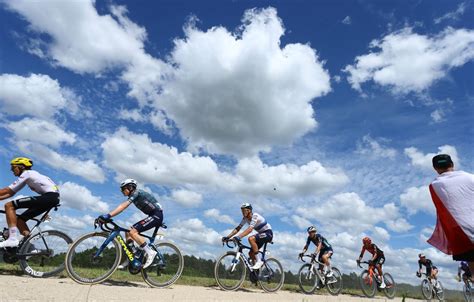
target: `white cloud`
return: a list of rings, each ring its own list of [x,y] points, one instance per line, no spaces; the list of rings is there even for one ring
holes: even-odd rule
[[[388,232],[388,231],[381,227],[375,226],[372,231],[372,235],[377,241],[382,242],[386,242],[390,239],[390,235]]]
[[[455,21],[459,19],[465,12],[468,5],[467,6],[466,2],[461,2],[463,3],[460,3],[455,11],[453,11],[449,12],[442,16],[438,18],[434,19],[434,23],[437,24],[438,24],[446,20]]]
[[[436,81],[444,78],[451,69],[462,65],[474,59],[474,31],[467,29],[453,29],[449,27],[434,37],[414,33],[410,27],[390,34],[379,40],[372,41],[370,47],[374,50],[368,54],[355,57],[355,64],[346,66],[344,71],[349,73],[348,80],[354,89],[361,91],[361,84],[372,80],[378,85],[390,87],[394,93],[420,92],[428,88]]]
[[[212,153],[223,153],[248,156],[254,155],[259,151],[269,151],[273,145],[287,145],[317,126],[313,115],[312,100],[330,92],[330,77],[313,49],[308,44],[288,44],[281,48],[280,40],[285,30],[274,8],[249,10],[245,12],[239,33],[232,33],[222,27],[215,27],[203,32],[190,24],[185,29],[185,38],[175,40],[175,46],[170,56],[174,68],[163,84],[162,92],[155,104],[157,108],[162,109],[168,118],[174,121],[179,129],[181,136],[188,141],[190,150],[194,150],[202,148]]]
[[[61,154],[53,150],[46,146],[40,144],[23,141],[17,143],[17,147],[23,152],[32,156],[38,161],[43,162],[54,168],[66,171],[72,174],[80,176],[89,181],[101,183],[105,181],[105,176],[103,170],[95,163],[91,160],[82,160],[72,156]]]
[[[58,148],[61,144],[73,144],[76,140],[76,135],[65,131],[55,124],[48,121],[35,118],[26,118],[15,122],[11,122],[6,125],[6,128],[16,136],[16,140],[23,140],[40,143]]]
[[[438,153],[430,153],[424,154],[414,147],[405,148],[404,153],[411,159],[411,163],[413,166],[417,166],[427,170],[433,170],[432,163],[432,159],[435,155],[440,154],[449,154],[453,161],[455,166],[460,166],[460,161],[457,155],[457,151],[454,146],[446,145],[438,147]]]
[[[209,209],[204,212],[204,216],[210,218],[211,218],[219,222],[237,226],[237,222],[229,216],[221,213],[218,209],[212,208],[214,209]]]
[[[57,80],[55,80],[46,75],[36,74],[32,74],[27,77],[11,74],[2,74],[0,77],[0,104],[4,112],[13,115],[27,115],[46,118],[52,117],[58,110],[63,109],[68,105],[68,99],[75,96],[70,90],[61,87]]]
[[[412,226],[405,218],[397,218],[397,219],[386,221],[385,222],[385,223],[390,230],[395,232],[402,233],[407,231],[413,228],[413,224]]]
[[[402,205],[407,208],[409,214],[414,214],[419,211],[423,211],[430,214],[435,214],[435,208],[430,195],[428,185],[424,185],[419,187],[411,187],[404,191],[400,196],[400,200]]]
[[[71,182],[64,182],[60,187],[60,196],[61,202],[64,206],[83,211],[87,211],[85,210],[96,212],[102,214],[106,213],[110,210],[108,204],[99,197],[93,195],[90,190],[85,187],[75,183]]]
[[[437,109],[430,114],[430,115],[432,119],[435,123],[439,123],[445,121],[445,114],[446,114],[444,110],[442,109]]]
[[[348,25],[352,24],[352,20],[350,16],[346,16],[341,22],[346,25]]]
[[[128,120],[135,122],[144,122],[147,120],[147,116],[137,109],[121,109],[118,113],[118,117],[119,119]]]
[[[393,148],[386,147],[382,144],[387,140],[381,139],[377,140],[373,138],[368,134],[363,137],[361,141],[357,142],[357,148],[356,153],[366,156],[374,158],[388,158],[393,159],[397,155],[397,151]]]
[[[178,203],[186,207],[196,207],[200,205],[202,201],[202,195],[198,193],[192,191],[181,189],[179,190],[174,190],[171,195],[171,198],[175,200]]]
[[[294,225],[299,228],[297,229],[305,230],[310,226],[312,225],[310,221],[307,219],[298,215],[292,215],[290,216],[284,216],[281,220],[290,224]]]

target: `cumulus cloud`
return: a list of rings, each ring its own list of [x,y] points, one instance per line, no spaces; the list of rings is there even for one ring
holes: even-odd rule
[[[439,123],[444,121],[446,120],[445,117],[446,114],[444,110],[442,109],[437,109],[430,114],[430,115],[432,119],[435,123]]]
[[[447,20],[450,21],[455,21],[459,19],[465,12],[468,5],[467,6],[466,2],[463,2],[459,4],[455,11],[453,11],[449,12],[438,18],[434,19],[434,23],[437,24]]]
[[[13,133],[17,140],[23,140],[40,143],[54,147],[58,147],[62,144],[73,144],[76,140],[76,135],[73,133],[67,132],[63,130],[55,124],[48,121],[35,118],[24,118],[23,120],[7,123],[6,128]]]
[[[346,16],[341,22],[346,25],[350,25],[352,22],[352,20],[350,16]]]
[[[177,190],[174,190],[171,195],[171,198],[178,203],[186,207],[196,207],[200,205],[202,201],[202,195],[198,193],[192,191],[181,189]]]
[[[71,90],[61,87],[57,80],[55,80],[46,75],[38,74],[32,74],[27,77],[11,74],[0,74],[0,104],[4,112],[13,115],[27,115],[45,118],[50,118],[59,110],[64,109],[68,104],[68,99],[75,98]]]
[[[109,207],[107,203],[103,201],[100,197],[93,195],[89,189],[81,185],[71,182],[66,182],[60,185],[61,202],[64,206],[75,209],[83,211],[91,211],[99,213],[106,213],[109,211]]]
[[[402,205],[407,209],[409,214],[414,214],[418,212],[418,211],[422,211],[431,214],[435,214],[435,208],[430,196],[429,189],[428,185],[424,185],[419,187],[411,187],[404,191],[400,196],[400,200]]]
[[[420,167],[427,170],[432,170],[432,159],[435,155],[440,154],[449,154],[453,161],[456,166],[460,166],[460,161],[458,157],[456,147],[449,145],[445,145],[438,147],[438,153],[430,153],[424,154],[414,147],[404,148],[404,152],[411,160],[411,164],[414,166]]]
[[[289,216],[284,216],[281,220],[290,224],[295,225],[299,229],[306,230],[311,224],[312,226],[311,222],[307,219],[298,215],[293,215]]]
[[[25,141],[17,142],[17,147],[23,152],[30,155],[44,163],[59,170],[63,170],[72,174],[80,176],[89,181],[101,183],[105,181],[105,176],[103,171],[93,160],[82,160],[73,156],[61,154],[44,145]]]
[[[354,89],[361,91],[361,84],[372,81],[379,85],[391,88],[394,93],[420,92],[428,88],[436,81],[444,78],[451,69],[461,66],[474,59],[474,31],[469,29],[454,29],[449,27],[437,35],[433,36],[421,35],[413,32],[412,28],[408,28],[389,34],[381,39],[372,41],[369,46],[373,51],[368,54],[357,56],[353,65],[346,66],[344,70],[349,74],[348,80]]]
[[[397,155],[397,151],[393,148],[387,147],[383,145],[387,140],[381,139],[377,140],[373,138],[368,134],[363,137],[361,141],[357,142],[357,148],[356,153],[369,157],[376,158],[388,158],[393,159]]]
[[[405,218],[397,218],[397,219],[386,221],[385,222],[385,223],[390,230],[395,232],[402,233],[407,231],[413,228],[414,226],[409,223]]]
[[[204,212],[204,216],[210,218],[219,222],[228,224],[233,225],[237,225],[237,222],[229,216],[221,213],[218,209],[212,208],[213,209],[209,209]]]
[[[330,78],[315,50],[306,44],[288,44],[281,47],[281,38],[284,33],[284,27],[274,8],[267,9],[253,9],[245,12],[240,29],[237,33],[233,33],[222,27],[214,27],[206,31],[201,31],[191,24],[185,28],[185,38],[175,40],[175,46],[170,55],[170,61],[175,67],[163,84],[162,91],[155,106],[165,112],[167,117],[175,122],[183,138],[187,139],[190,150],[204,149],[212,153],[224,153],[249,156],[261,151],[269,151],[272,145],[289,144],[317,126],[311,104],[313,99],[326,94],[330,91]]]

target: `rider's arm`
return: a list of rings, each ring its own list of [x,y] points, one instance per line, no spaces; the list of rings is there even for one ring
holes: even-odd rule
[[[239,227],[238,225],[235,229],[234,228],[228,236],[225,237],[230,238],[233,236],[238,233],[238,232],[241,228],[240,224]]]
[[[365,250],[365,246],[363,246],[359,257],[358,261],[361,261],[365,252],[366,248]]]
[[[314,253],[318,254],[320,251],[322,247],[322,242],[320,241],[316,249],[316,252]]]
[[[421,274],[422,268],[422,264],[419,260],[418,262],[419,266],[419,271]]]
[[[122,203],[115,209],[108,214],[112,217],[113,217],[117,215],[127,208],[130,204],[130,203],[128,200]]]
[[[252,227],[254,226],[249,226],[248,228],[241,233],[239,235],[240,238],[242,238],[246,236],[251,233],[254,228]]]
[[[0,200],[3,200],[11,197],[15,195],[15,193],[11,188],[7,187],[0,189]]]

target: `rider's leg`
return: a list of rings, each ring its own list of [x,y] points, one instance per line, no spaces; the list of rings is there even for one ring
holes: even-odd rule
[[[323,262],[325,265],[327,269],[327,272],[330,273],[332,272],[330,259],[331,253],[332,252],[327,252],[329,253],[324,254],[322,257]]]
[[[258,254],[258,247],[255,236],[250,236],[248,240],[251,247],[251,250],[249,251],[249,255],[251,259],[255,261],[257,260],[256,257]]]
[[[18,218],[17,219],[17,226],[20,232],[23,236],[27,236],[31,233],[30,232],[29,228],[25,221],[20,217]]]
[[[18,246],[19,243],[18,236],[19,231],[17,227],[17,218],[15,210],[15,208],[12,202],[10,201],[5,204],[5,209],[7,224],[9,228],[9,236],[7,240],[3,242],[0,243],[0,247],[11,247]]]
[[[378,272],[380,277],[381,283],[380,287],[383,288],[387,287],[386,286],[385,281],[383,277],[382,264],[378,263],[376,266]]]

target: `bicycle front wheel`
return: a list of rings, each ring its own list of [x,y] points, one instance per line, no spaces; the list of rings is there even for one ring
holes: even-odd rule
[[[470,281],[465,281],[464,283],[463,290],[463,294],[466,302],[472,302],[474,301],[473,297],[473,293],[471,287],[467,282],[469,282]]]
[[[435,293],[436,293],[436,297],[437,297],[439,301],[443,301],[444,299],[444,289],[442,285],[441,281],[438,280],[437,282],[438,284],[438,288],[434,287]]]
[[[424,299],[429,300],[432,298],[432,287],[431,282],[427,279],[423,279],[421,283],[421,288],[422,294],[424,298]]]
[[[283,286],[284,280],[284,273],[283,268],[281,264],[277,259],[273,258],[267,258],[263,266],[259,269],[258,276],[259,281],[260,285],[264,291],[269,292],[274,292],[279,290]]]
[[[229,291],[238,289],[241,286],[245,279],[246,271],[246,267],[240,256],[237,258],[237,252],[228,252],[221,256],[217,261],[214,270],[215,278],[218,285],[221,289]]]
[[[386,285],[386,287],[384,290],[385,295],[390,299],[393,299],[395,295],[396,289],[396,284],[392,276],[388,273],[384,273],[383,277]]]
[[[337,268],[333,267],[332,270],[333,276],[329,277],[326,277],[326,283],[328,292],[332,295],[338,295],[342,290],[343,286],[342,275],[340,271]]]
[[[317,281],[318,281],[318,277],[317,275],[312,268],[311,264],[307,263],[303,265],[302,265],[298,273],[298,284],[301,290],[306,294],[313,294],[316,289]]]
[[[120,262],[122,251],[119,242],[115,239],[108,243],[99,255],[96,255],[97,252],[108,237],[110,233],[102,232],[94,232],[92,233],[86,234],[76,240],[69,249],[66,256],[66,270],[69,276],[76,282],[82,284],[97,284],[109,278],[116,270]]]
[[[57,274],[64,270],[64,263],[66,254],[70,244],[72,243],[72,239],[64,233],[54,230],[50,230],[35,234],[26,240],[20,248],[18,256],[20,260],[20,266],[23,271],[29,275],[35,277],[49,277]]]
[[[166,242],[162,242],[154,245],[157,252],[158,252],[152,264],[141,272],[142,276],[146,283],[153,287],[158,287],[162,288],[167,287],[175,283],[182,273],[184,265],[184,259],[178,247],[171,243]]]
[[[376,281],[374,277],[373,276],[371,277],[368,271],[369,270],[364,270],[361,274],[359,278],[360,283],[361,287],[362,290],[365,295],[370,298],[374,297],[376,290]]]

